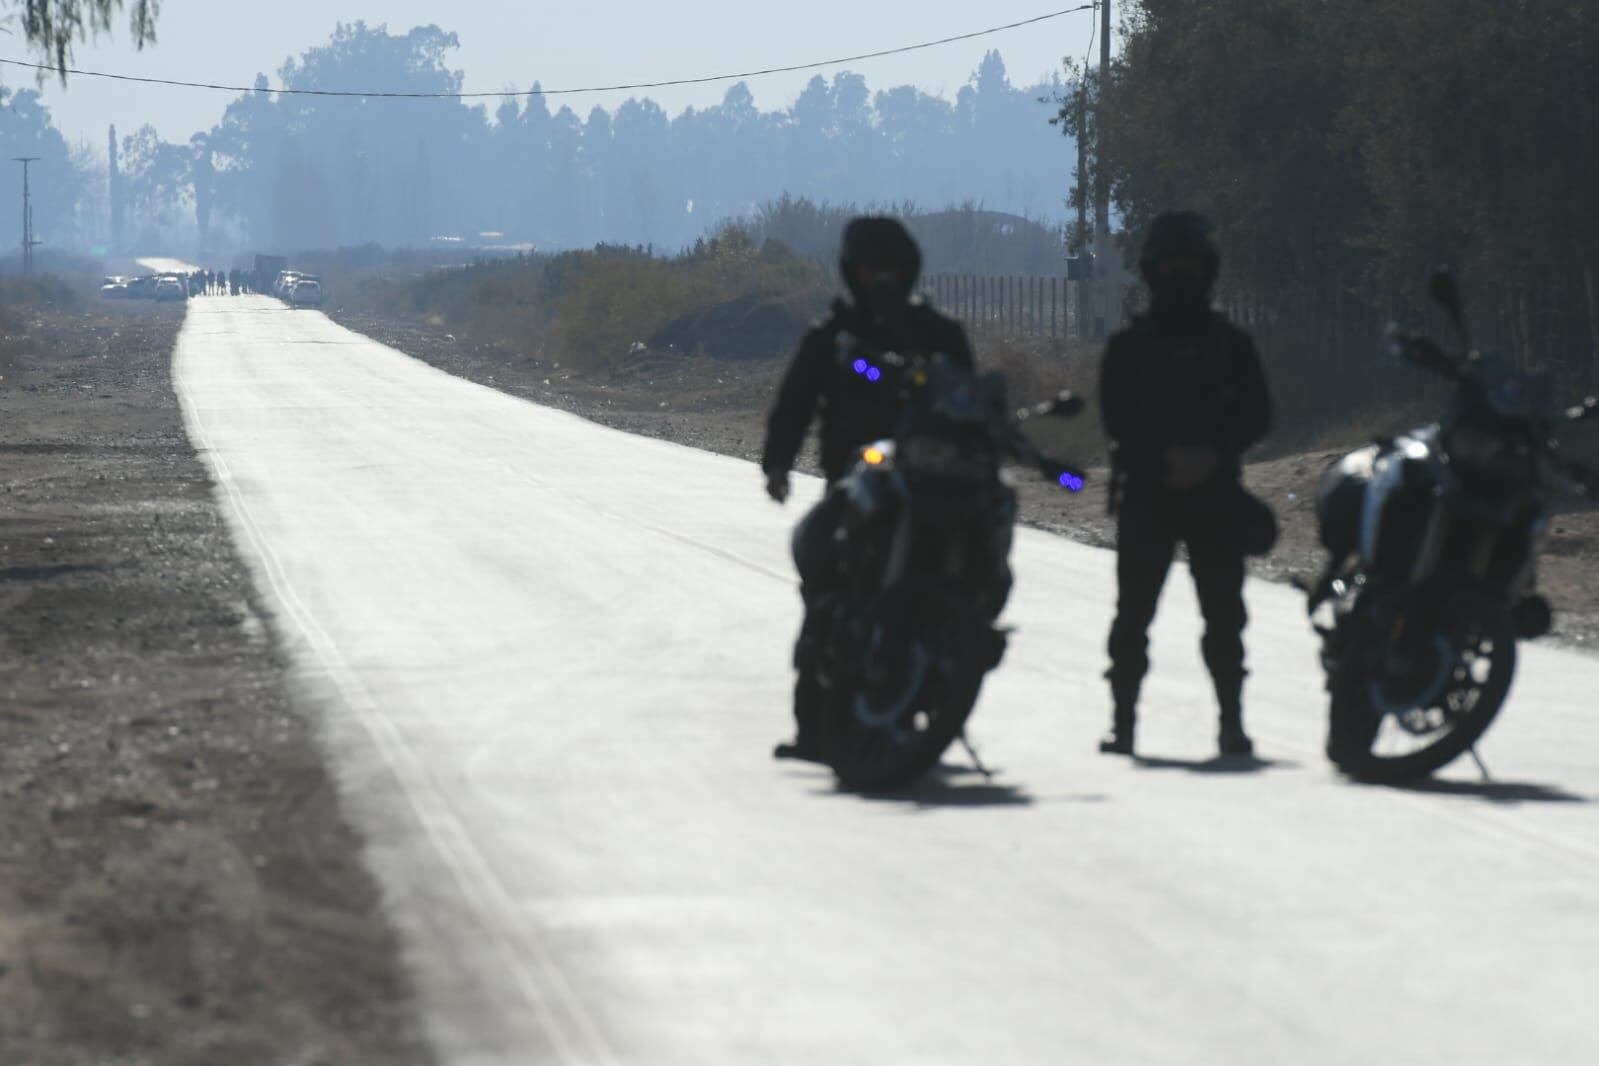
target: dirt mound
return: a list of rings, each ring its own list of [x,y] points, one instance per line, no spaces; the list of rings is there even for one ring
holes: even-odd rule
[[[784,357],[791,354],[799,338],[823,308],[797,302],[790,296],[770,292],[748,294],[682,315],[668,323],[646,341],[648,348],[655,352],[674,351],[687,355],[726,360],[759,360]]]

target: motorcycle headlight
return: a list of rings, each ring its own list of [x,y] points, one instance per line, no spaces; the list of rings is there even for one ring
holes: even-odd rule
[[[894,442],[885,440],[865,446],[857,451],[857,458],[860,462],[872,467],[881,467],[895,458],[895,449]]]

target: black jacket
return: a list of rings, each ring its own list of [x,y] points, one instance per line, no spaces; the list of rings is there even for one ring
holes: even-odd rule
[[[911,302],[900,336],[877,324],[853,306],[839,300],[827,319],[807,332],[785,375],[769,418],[762,467],[768,475],[791,470],[816,411],[821,410],[821,464],[829,483],[846,475],[854,452],[866,444],[892,436],[901,410],[903,393],[895,364],[877,358],[887,352],[911,359],[941,354],[968,368],[974,367],[971,349],[962,325],[921,302]],[[875,381],[855,367],[858,360],[882,373]]]
[[[1116,446],[1118,467],[1131,491],[1161,486],[1166,478],[1164,451],[1174,445],[1207,445],[1220,456],[1215,479],[1238,479],[1241,454],[1267,434],[1271,420],[1270,398],[1256,349],[1249,335],[1217,314],[1211,313],[1186,323],[1167,323],[1144,314],[1110,339],[1102,361],[1100,399],[1103,428]]]

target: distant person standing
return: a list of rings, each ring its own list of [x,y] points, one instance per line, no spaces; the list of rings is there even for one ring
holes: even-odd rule
[[[1224,756],[1251,756],[1254,747],[1243,726],[1242,693],[1246,670],[1242,635],[1247,619],[1243,596],[1246,555],[1269,549],[1276,530],[1270,512],[1241,486],[1241,455],[1270,428],[1270,399],[1257,352],[1249,335],[1212,309],[1212,295],[1220,257],[1203,217],[1187,212],[1162,214],[1153,223],[1138,265],[1151,294],[1151,307],[1110,339],[1103,358],[1100,393],[1103,423],[1114,450],[1112,506],[1117,512],[1118,604],[1108,643],[1113,713],[1111,731],[1099,745],[1104,753],[1133,754],[1137,699],[1149,665],[1147,632],[1178,544],[1185,544],[1205,626],[1201,649],[1220,707],[1219,749]]]

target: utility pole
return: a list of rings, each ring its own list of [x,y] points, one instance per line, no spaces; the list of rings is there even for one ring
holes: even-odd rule
[[[13,157],[23,165],[23,270],[26,275],[34,274],[33,250],[40,242],[33,238],[33,219],[31,206],[30,175],[29,167],[32,162],[38,161],[39,157]]]
[[[1111,0],[1098,0],[1101,14],[1099,99],[1096,111],[1096,131],[1094,277],[1098,317],[1094,336],[1102,340],[1113,324],[1110,320],[1115,280],[1109,266],[1109,193],[1105,164],[1106,150],[1105,93],[1108,84],[1108,76],[1111,53]]]
[[[113,124],[109,129],[108,142],[108,186],[110,205],[111,246],[113,251],[120,252],[123,246],[124,213],[123,196],[116,128]]]
[[[1088,174],[1087,123],[1087,72],[1086,67],[1080,73],[1077,91],[1077,186],[1075,198],[1077,202],[1076,255],[1077,274],[1075,281],[1076,326],[1073,339],[1082,342],[1093,336],[1091,295],[1093,242],[1090,241],[1088,227],[1088,194],[1083,184]]]

